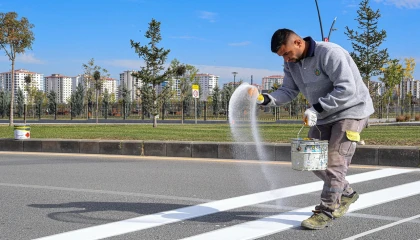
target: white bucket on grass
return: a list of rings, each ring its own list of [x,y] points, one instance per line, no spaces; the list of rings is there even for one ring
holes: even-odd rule
[[[14,125],[14,136],[15,140],[30,139],[30,126],[28,125]]]

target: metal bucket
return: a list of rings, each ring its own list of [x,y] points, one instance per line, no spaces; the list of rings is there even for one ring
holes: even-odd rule
[[[292,169],[302,171],[326,170],[328,163],[328,141],[324,140],[313,139],[307,138],[299,138],[299,135],[303,127],[302,127],[298,134],[298,138],[292,139],[291,144],[291,153]]]
[[[15,140],[31,139],[30,138],[30,126],[28,125],[14,125],[14,136]]]

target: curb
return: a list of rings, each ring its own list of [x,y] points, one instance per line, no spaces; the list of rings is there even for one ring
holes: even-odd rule
[[[94,154],[132,155],[139,156],[176,157],[206,158],[227,159],[257,160],[280,161],[291,162],[291,144],[287,143],[265,143],[261,144],[264,154],[260,159],[257,154],[257,145],[253,143],[208,142],[165,141],[105,140],[85,140],[39,139],[17,140],[11,139],[0,139],[0,151],[37,152],[71,153]],[[420,148],[413,146],[391,146],[373,145],[369,146],[363,145],[357,146],[355,154],[352,160],[352,164],[386,166],[409,167],[420,168]]]

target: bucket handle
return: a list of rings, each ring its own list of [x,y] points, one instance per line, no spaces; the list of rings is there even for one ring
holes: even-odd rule
[[[305,126],[304,124],[300,129],[297,135],[297,138],[301,138],[299,137],[302,130]],[[318,128],[316,124],[315,126],[318,130],[320,135],[320,139],[318,140],[321,140],[321,132],[319,128]]]

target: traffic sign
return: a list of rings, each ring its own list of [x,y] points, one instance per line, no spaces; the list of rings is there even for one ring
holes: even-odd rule
[[[193,98],[199,98],[199,85],[192,85],[192,94]]]

